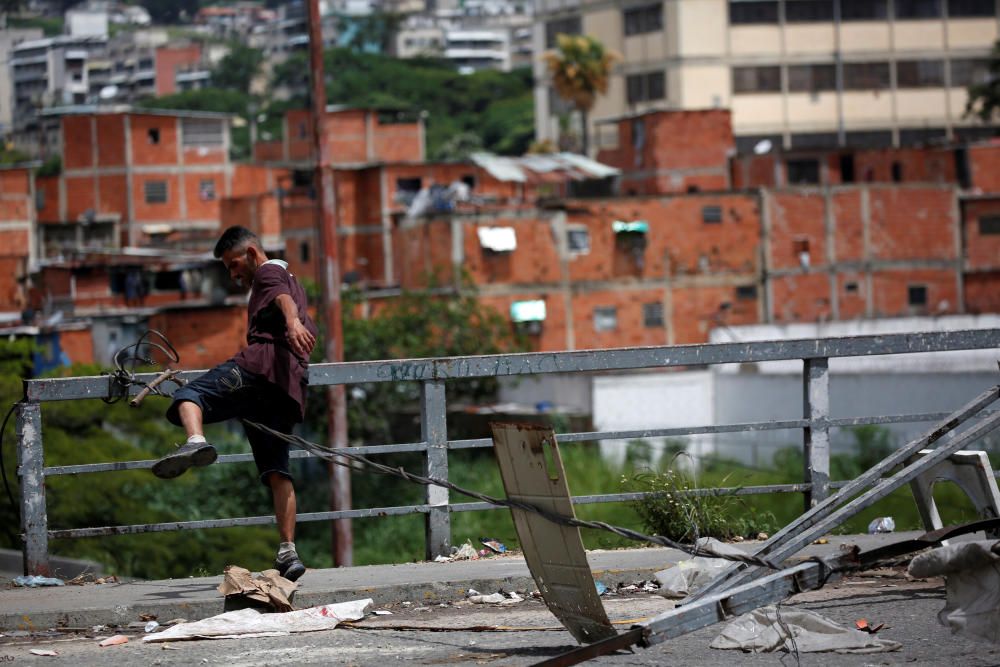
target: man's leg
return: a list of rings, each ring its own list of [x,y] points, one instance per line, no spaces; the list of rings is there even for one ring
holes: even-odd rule
[[[181,401],[178,405],[177,409],[179,418],[187,436],[204,436],[203,427],[203,412],[201,407],[197,404],[191,401]]]
[[[296,519],[296,500],[294,486],[291,479],[279,473],[273,472],[268,475],[268,482],[272,491],[273,501],[280,539],[284,543],[294,543],[294,539]]]

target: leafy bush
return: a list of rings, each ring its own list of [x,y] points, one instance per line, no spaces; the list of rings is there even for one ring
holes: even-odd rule
[[[701,537],[713,537],[719,539],[731,539],[735,537],[754,537],[761,532],[772,532],[778,522],[772,513],[759,513],[733,492],[708,495],[695,495],[690,493],[698,488],[693,476],[676,469],[668,469],[662,472],[642,471],[622,480],[628,491],[637,491],[653,494],[632,503],[646,530],[676,541],[691,542]]]

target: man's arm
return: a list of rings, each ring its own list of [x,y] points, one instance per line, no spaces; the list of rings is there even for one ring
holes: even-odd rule
[[[280,294],[275,297],[274,301],[278,306],[285,318],[288,341],[293,351],[307,361],[316,341],[315,337],[301,322],[296,304],[289,294]]]

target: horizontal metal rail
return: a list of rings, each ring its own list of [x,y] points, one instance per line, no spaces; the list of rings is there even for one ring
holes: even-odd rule
[[[376,455],[416,452],[424,459],[425,473],[440,480],[448,479],[448,452],[492,447],[492,441],[486,438],[447,440],[445,382],[472,378],[521,376],[555,373],[586,373],[796,360],[803,361],[803,418],[729,424],[559,434],[558,439],[562,444],[604,441],[799,430],[803,435],[805,466],[804,483],[689,490],[678,495],[754,495],[772,493],[803,493],[808,503],[822,502],[829,491],[851,483],[829,481],[830,429],[858,426],[941,420],[947,412],[838,418],[829,415],[829,358],[1000,348],[1000,329],[797,340],[444,358],[319,364],[310,367],[310,383],[315,386],[377,382],[418,382],[421,387],[421,442],[368,445],[351,449],[359,454]],[[40,407],[46,401],[107,398],[114,388],[108,376],[24,380],[24,400],[17,405],[18,461],[26,571],[44,575],[48,569],[48,541],[58,539],[273,524],[273,515],[114,526],[49,529],[45,498],[45,477],[146,469],[156,462],[152,460],[45,466]],[[450,513],[497,509],[482,502],[453,503],[442,486],[429,485],[422,504],[300,514],[299,522],[409,515],[424,516],[427,554],[447,553],[450,543]],[[633,502],[649,494],[637,492],[578,496],[572,499],[575,506],[609,502]],[[253,460],[250,453],[219,456],[220,463],[246,463]],[[196,377],[204,371],[190,371],[178,374],[185,381]],[[311,453],[295,450],[291,458],[310,458]],[[147,383],[157,376],[148,373],[137,378]],[[989,419],[998,413],[984,410],[979,416]],[[140,387],[132,386],[127,393],[136,394]]]
[[[952,351],[995,348],[1000,340],[1000,328],[963,331],[876,335],[796,340],[608,349],[567,352],[513,354],[388,361],[376,361],[314,364],[310,367],[309,384],[315,386],[377,382],[448,380],[472,378],[697,366],[775,361]],[[24,380],[25,399],[32,402],[108,397],[109,381],[107,376]],[[205,371],[189,371],[178,376],[188,381],[199,376]],[[148,382],[156,377],[151,372],[138,378]]]

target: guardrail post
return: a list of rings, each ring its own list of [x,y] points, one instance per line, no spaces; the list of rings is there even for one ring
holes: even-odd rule
[[[40,404],[23,402],[16,405],[16,423],[18,474],[21,499],[21,526],[24,544],[24,574],[49,576],[50,572],[48,556],[48,531],[45,493],[44,462],[42,439]]]
[[[811,485],[811,490],[805,495],[805,510],[809,509],[826,498],[829,494],[830,454],[829,428],[828,421],[830,412],[828,358],[804,359],[803,391],[804,403],[804,418],[810,422],[804,429],[804,455],[805,481]]]
[[[422,439],[427,445],[424,470],[426,476],[444,480],[448,478],[448,448],[445,385],[444,381],[432,380],[421,383],[421,417]],[[432,560],[439,555],[448,555],[450,551],[450,529],[449,494],[448,489],[432,485],[426,487],[426,502],[431,508],[425,516],[425,539],[427,560]]]

